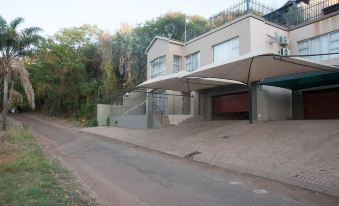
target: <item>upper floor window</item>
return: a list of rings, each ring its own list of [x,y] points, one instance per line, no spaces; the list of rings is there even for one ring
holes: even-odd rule
[[[189,72],[193,71],[199,68],[200,66],[200,52],[196,52],[198,53],[194,53],[190,55],[186,56],[186,70]]]
[[[315,38],[305,40],[298,43],[299,50],[299,54],[302,55],[321,54],[330,53],[334,53],[339,52],[339,31],[335,31],[330,33],[324,34]],[[320,60],[318,61],[325,60],[334,58],[339,57],[338,53],[333,55],[320,55],[307,57],[313,60]]]
[[[159,77],[160,76],[165,74],[166,72],[165,66],[166,60],[166,56],[161,56],[163,57],[159,57],[155,59],[151,62],[151,78]]]
[[[173,58],[173,71],[174,73],[178,72],[182,69],[181,65],[182,57],[177,55],[174,55]]]
[[[240,55],[239,46],[239,37],[235,37],[237,38],[234,38],[219,44],[213,47],[213,56],[214,62],[219,62],[225,60],[229,58],[238,56]]]

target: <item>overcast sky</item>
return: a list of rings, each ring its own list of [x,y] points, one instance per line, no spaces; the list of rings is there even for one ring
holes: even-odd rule
[[[99,26],[99,28],[112,33],[118,29],[121,23],[126,23],[134,25],[159,16],[169,11],[180,11],[191,15],[195,14],[203,16],[207,18],[232,5],[241,0],[118,0],[43,0],[0,0],[0,14],[8,21],[16,17],[23,17],[25,20],[25,26],[37,26],[42,28],[47,35],[52,35],[61,28],[66,27],[79,26],[86,23]],[[288,0],[257,0],[277,9]]]

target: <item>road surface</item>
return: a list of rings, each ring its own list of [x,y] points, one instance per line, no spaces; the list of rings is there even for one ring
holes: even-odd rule
[[[39,142],[50,152],[57,156],[66,167],[72,170],[97,194],[99,202],[103,205],[114,205],[129,206],[133,205],[150,206],[262,206],[272,205],[277,206],[339,205],[339,198],[314,192],[268,180],[202,164],[181,158],[174,157],[142,148],[104,139],[80,132],[76,129],[57,125],[44,119],[37,119],[38,116],[14,115],[15,119],[30,127],[37,135]]]

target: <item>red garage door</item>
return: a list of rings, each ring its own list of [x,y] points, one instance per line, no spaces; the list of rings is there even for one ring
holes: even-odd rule
[[[247,118],[247,117],[249,109],[249,102],[248,97],[249,99],[248,93],[239,93],[241,94],[236,94],[220,96],[216,96],[212,97],[212,110],[214,117],[213,119],[228,119],[232,118],[237,119],[242,118],[240,119]],[[243,114],[247,114],[245,116],[241,115]]]
[[[339,89],[337,88],[335,89],[320,90],[314,91],[305,92],[303,93],[304,103],[304,118],[307,119],[339,119]]]

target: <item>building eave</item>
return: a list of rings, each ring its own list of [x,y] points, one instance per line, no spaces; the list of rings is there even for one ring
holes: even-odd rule
[[[155,42],[155,41],[159,39],[161,40],[168,41],[170,43],[171,43],[183,46],[184,44],[183,42],[176,40],[161,36],[156,35],[151,42],[147,48],[146,47],[145,54],[147,54],[150,49]]]

